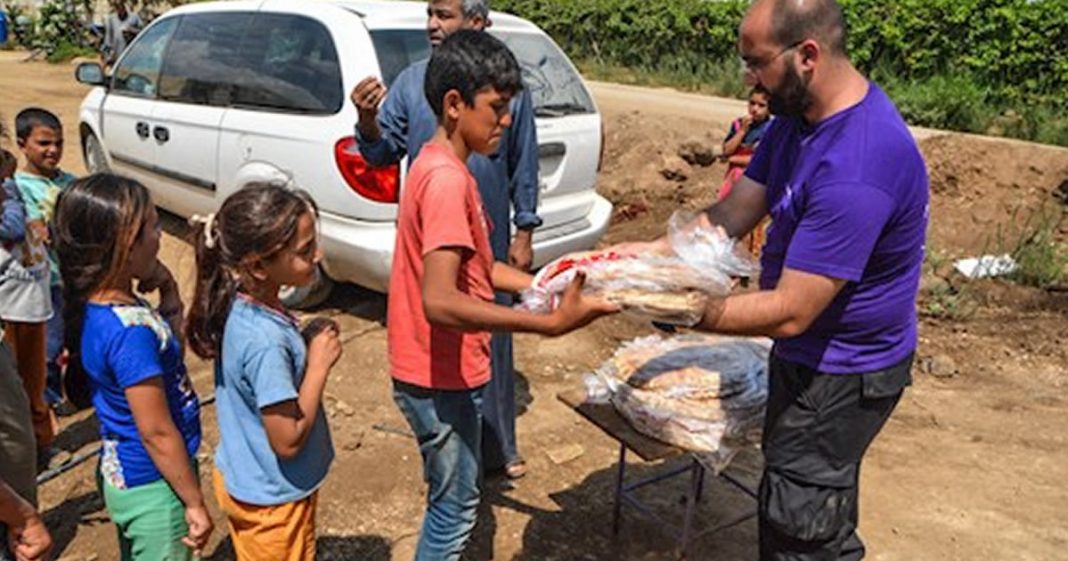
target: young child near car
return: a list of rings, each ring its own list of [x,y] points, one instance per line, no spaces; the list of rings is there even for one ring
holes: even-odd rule
[[[314,323],[302,334],[297,322],[278,298],[280,286],[305,286],[314,281],[321,255],[317,234],[317,207],[305,192],[273,184],[253,184],[229,196],[216,214],[199,220],[202,228],[197,237],[197,283],[186,329],[192,350],[204,359],[215,359],[215,384],[220,442],[215,455],[214,488],[218,503],[225,514],[238,561],[310,561],[315,558],[317,497],[335,453],[321,402],[328,375],[341,354],[338,329],[332,322]]]
[[[515,331],[559,335],[584,325],[615,309],[602,301],[581,296],[581,277],[567,289],[561,307],[549,315],[537,315],[494,304],[494,290],[517,292],[531,285],[531,276],[494,260],[489,240],[489,226],[476,183],[465,164],[470,153],[493,154],[503,129],[510,125],[509,101],[522,87],[518,63],[505,45],[486,32],[460,31],[450,35],[432,55],[426,74],[425,93],[439,123],[436,133],[424,147],[410,169],[400,205],[388,301],[388,341],[395,400],[417,438],[428,488],[428,501],[415,557],[416,561],[454,561],[459,558],[475,523],[481,483],[481,393],[490,376],[489,346],[491,331]]]
[[[19,373],[16,360],[3,336],[13,321],[43,323],[51,313],[47,285],[22,267],[20,259],[8,251],[8,244],[0,245],[0,349],[0,559],[13,558],[35,560],[46,558],[50,545],[50,537],[36,508],[36,487],[37,457],[35,431],[28,392]],[[0,176],[6,179],[14,173],[15,157],[9,152],[0,148]],[[51,411],[43,404],[44,356],[42,345],[39,373],[38,399],[46,415]],[[8,203],[5,191],[0,190],[0,204]]]
[[[39,108],[29,108],[19,112],[15,119],[17,143],[24,156],[23,168],[15,174],[14,181],[25,210],[25,240],[30,252],[30,266],[35,268],[41,260],[47,262],[50,273],[50,286],[53,314],[46,327],[47,384],[45,390],[46,401],[57,408],[63,400],[60,359],[63,349],[63,302],[58,260],[51,246],[49,227],[57,197],[76,178],[60,168],[64,143],[63,129],[59,118],[49,111]]]
[[[14,357],[17,370],[30,406],[35,444],[38,450],[33,462],[41,468],[48,461],[57,426],[54,413],[44,398],[47,377],[46,354],[46,324],[53,315],[49,290],[51,277],[44,246],[33,237],[27,238],[25,206],[14,180],[19,160],[7,149],[0,149],[0,243],[20,272],[37,283],[45,296],[44,305],[27,308],[19,306],[0,306],[0,319],[6,323],[5,338]],[[6,129],[0,138],[7,138]]]
[[[728,167],[718,193],[718,200],[723,200],[730,192],[736,182],[741,178],[766,130],[772,119],[768,107],[771,96],[765,87],[758,84],[749,93],[747,114],[733,121],[723,144],[722,157],[727,160]],[[766,220],[759,225],[743,240],[743,244],[747,247],[752,255],[758,256],[763,245]]]
[[[59,258],[65,302],[65,342],[82,368],[69,370],[68,375],[87,376],[100,428],[102,447],[98,471],[98,485],[110,517],[117,527],[122,561],[187,560],[199,555],[213,529],[200,486],[195,456],[201,441],[200,407],[184,363],[180,334],[183,307],[173,275],[158,258],[161,234],[159,218],[146,187],[133,180],[109,174],[96,174],[76,181],[59,196],[53,223],[54,246]],[[159,305],[155,308],[139,295],[159,292]]]

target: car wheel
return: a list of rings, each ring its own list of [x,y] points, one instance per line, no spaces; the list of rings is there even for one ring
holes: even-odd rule
[[[315,307],[325,302],[330,295],[334,286],[334,281],[319,268],[317,271],[315,280],[307,286],[297,287],[283,286],[279,291],[279,297],[284,305],[290,308],[302,310]]]
[[[111,171],[102,145],[99,140],[94,134],[90,133],[85,142],[84,157],[87,169],[91,173],[107,173]]]

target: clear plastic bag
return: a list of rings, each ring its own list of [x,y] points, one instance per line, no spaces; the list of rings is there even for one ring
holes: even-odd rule
[[[521,309],[542,313],[551,312],[558,304],[558,299],[580,270],[586,274],[585,293],[602,297],[618,305],[626,312],[645,318],[677,325],[692,326],[702,319],[709,297],[728,295],[732,286],[732,276],[751,276],[757,268],[752,258],[738,248],[736,242],[719,229],[706,228],[692,223],[693,215],[676,212],[670,220],[668,236],[674,253],[670,255],[628,255],[611,252],[590,252],[567,255],[547,265],[536,275],[531,288],[522,294]]]
[[[698,214],[692,211],[680,210],[673,213],[668,224],[668,238],[673,251],[681,260],[697,270],[715,270],[728,276],[741,277],[754,276],[759,269],[758,262],[734,239],[729,237],[722,227],[708,227],[696,220]]]
[[[758,442],[767,400],[767,363],[771,342],[765,339],[731,338],[703,335],[680,335],[666,338],[653,336],[636,339],[624,345],[586,381],[591,400],[602,402],[607,399],[639,432],[687,450],[702,453],[707,464],[715,470],[723,469],[740,447]]]

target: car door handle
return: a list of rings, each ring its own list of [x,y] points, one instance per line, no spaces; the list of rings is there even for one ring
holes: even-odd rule
[[[168,142],[169,138],[169,130],[164,127],[156,126],[153,130],[153,135],[156,140],[162,143]]]
[[[138,136],[143,139],[148,139],[150,132],[150,128],[147,122],[137,122],[135,129]]]
[[[544,144],[539,144],[538,151],[539,158],[547,158],[564,156],[566,153],[566,145],[562,142],[551,142]]]

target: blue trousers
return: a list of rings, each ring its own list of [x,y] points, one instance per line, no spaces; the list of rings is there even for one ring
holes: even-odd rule
[[[394,399],[416,436],[423,462],[424,478],[428,486],[427,505],[414,561],[458,561],[476,523],[481,490],[482,457],[482,388],[459,391],[432,390],[394,381]]]
[[[47,323],[46,331],[47,335],[46,349],[47,365],[47,382],[45,390],[45,401],[51,405],[55,405],[63,401],[63,395],[61,369],[58,362],[64,347],[64,333],[62,288],[54,284],[51,288],[51,299],[53,310],[53,316]]]
[[[493,332],[491,342],[491,381],[484,387],[483,418],[483,457],[485,468],[490,471],[497,470],[519,459],[516,435],[516,413],[515,380],[512,333],[507,332]],[[514,304],[511,294],[497,294],[496,303],[508,306]]]

